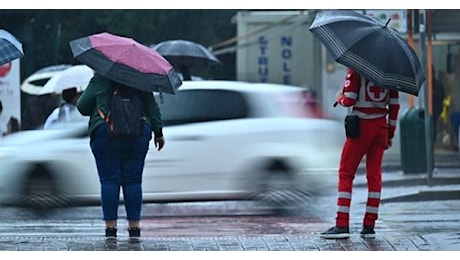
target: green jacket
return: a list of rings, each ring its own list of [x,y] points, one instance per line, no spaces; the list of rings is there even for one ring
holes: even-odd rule
[[[97,106],[103,111],[107,111],[106,107],[107,105],[107,95],[110,88],[110,81],[98,74],[95,74],[89,83],[86,89],[82,94],[79,99],[76,106],[80,113],[85,116],[90,116],[88,131],[90,136],[92,136],[93,131],[101,124],[105,123],[98,113]],[[146,94],[141,96],[144,106],[144,110],[147,117],[146,123],[151,127],[155,137],[159,137],[163,136],[162,130],[163,124],[159,107],[152,92],[146,92]]]

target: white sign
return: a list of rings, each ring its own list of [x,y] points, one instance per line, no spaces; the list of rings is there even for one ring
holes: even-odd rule
[[[0,112],[0,137],[10,132],[18,130],[18,126],[20,125],[21,111],[20,96],[21,98],[20,87],[20,63],[19,59],[17,59],[1,66],[0,67],[0,97],[1,107],[3,108]]]
[[[387,23],[389,19],[391,19],[388,25],[388,26],[397,30],[401,33],[407,33],[407,11],[404,9],[398,9],[394,10],[367,10],[365,11],[366,15],[372,16],[376,18],[382,22],[383,24]]]

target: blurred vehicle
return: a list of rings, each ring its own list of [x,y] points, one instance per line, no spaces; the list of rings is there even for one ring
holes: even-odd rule
[[[143,180],[143,201],[157,203],[235,200],[253,200],[276,210],[290,210],[304,206],[310,197],[335,181],[341,146],[344,138],[342,123],[317,116],[304,101],[305,89],[299,87],[262,83],[251,83],[227,81],[185,81],[176,95],[156,95],[163,116],[166,145],[160,153],[155,150],[153,141],[147,155]],[[90,149],[86,123],[67,123],[51,130],[38,130],[24,131],[10,135],[0,142],[0,204],[5,205],[38,208],[47,208],[99,204],[99,183],[95,163]]]

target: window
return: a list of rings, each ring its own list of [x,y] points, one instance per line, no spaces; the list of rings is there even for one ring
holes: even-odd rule
[[[190,123],[235,119],[247,117],[248,109],[246,102],[242,94],[236,92],[225,90],[183,90],[185,91],[180,91],[175,95],[163,95],[163,103],[159,102],[159,104],[165,126]]]

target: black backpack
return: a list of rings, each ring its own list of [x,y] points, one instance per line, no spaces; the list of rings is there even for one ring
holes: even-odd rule
[[[122,138],[134,138],[140,136],[142,131],[145,118],[141,96],[142,95],[142,91],[117,83],[112,82],[111,90],[107,96],[107,107],[108,111],[104,114],[99,108],[99,114],[109,126],[109,132],[113,137]]]

